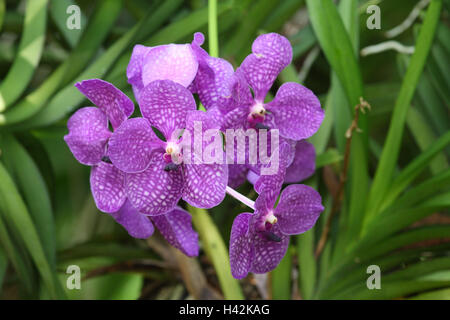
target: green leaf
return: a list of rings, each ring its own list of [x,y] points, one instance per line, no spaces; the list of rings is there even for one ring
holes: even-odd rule
[[[270,273],[272,299],[277,300],[287,300],[291,299],[292,287],[291,289],[292,278],[291,280],[292,272],[292,254],[291,247],[289,247],[285,255],[278,266]]]
[[[343,158],[341,154],[335,149],[332,148],[321,154],[317,155],[316,160],[316,169],[318,169],[322,167],[342,161]]]
[[[34,115],[46,106],[46,102],[57,90],[70,81],[84,69],[92,57],[96,52],[108,34],[120,12],[122,1],[118,0],[103,0],[96,8],[94,15],[89,21],[89,23],[77,47],[73,50],[68,59],[53,72],[40,86],[40,87],[27,96],[12,108],[2,115],[0,113],[0,125],[11,125],[25,120]]]
[[[45,255],[40,239],[33,222],[23,200],[18,192],[16,187],[13,181],[3,165],[0,162],[0,198],[4,208],[2,212],[4,219],[11,222],[25,243],[26,247],[42,277],[42,279],[52,298],[57,298],[61,289],[59,284],[48,260]]]
[[[267,17],[274,9],[278,3],[277,1],[267,0],[262,0],[252,4],[251,8],[244,18],[242,19],[240,24],[236,27],[237,31],[233,33],[232,37],[227,42],[224,47],[224,56],[234,56],[238,62],[249,53],[252,41],[252,40],[256,35],[257,30]]]
[[[396,178],[392,181],[387,189],[386,195],[379,206],[381,212],[386,208],[395,201],[395,200],[420,173],[428,166],[432,159],[448,145],[450,144],[450,131],[443,135],[437,140],[425,151],[413,160],[408,166],[404,168]]]
[[[23,31],[20,44],[13,63],[8,73],[0,85],[0,112],[2,112],[12,104],[24,91],[30,82],[41,57],[45,40],[45,32],[47,17],[47,8],[48,0],[28,0],[27,3]]]
[[[56,255],[55,232],[54,222],[50,199],[45,182],[36,165],[25,149],[18,143],[14,137],[10,136],[5,136],[3,144],[4,150],[7,150],[4,155],[4,159],[11,174],[16,178],[17,184],[23,195],[34,223],[37,231],[42,242],[43,247],[48,260],[53,270],[56,270]]]
[[[306,1],[311,20],[316,36],[325,55],[333,70],[340,82],[347,98],[351,114],[353,114],[355,106],[360,103],[360,98],[363,97],[363,86],[361,74],[354,50],[355,49],[335,6],[331,0],[308,0]],[[366,203],[366,195],[368,191],[368,179],[367,156],[368,142],[367,121],[366,116],[360,114],[359,126],[363,131],[362,135],[357,133],[353,135],[350,157],[350,175],[349,182],[351,186],[349,197],[350,200],[349,215],[350,230],[349,235],[354,235],[359,228],[360,222],[360,217]],[[350,32],[354,29],[350,26],[354,24],[353,18],[348,25]],[[355,38],[354,33],[351,37]]]
[[[419,147],[422,152],[426,150],[437,138],[434,133],[425,120],[421,114],[414,108],[410,108],[408,112],[406,121],[408,127],[415,139]],[[446,158],[443,154],[438,154],[430,163],[430,168],[432,173],[435,174],[447,168],[448,164]]]
[[[232,277],[230,268],[228,251],[222,238],[216,226],[206,210],[188,206],[189,211],[192,215],[192,220],[193,224],[197,230],[204,249],[206,253],[213,265],[219,280],[220,286],[223,292],[225,299],[230,299],[241,300],[244,298],[238,281]]]
[[[422,293],[414,296],[414,297],[408,299],[415,300],[450,300],[450,288],[446,288],[446,289],[437,290],[429,292]]]
[[[305,299],[311,299],[313,295],[316,281],[316,276],[317,270],[316,261],[314,255],[314,230],[310,230],[302,234],[297,236],[297,251],[299,267],[299,285],[301,296]]]
[[[7,256],[6,255],[2,248],[0,248],[0,295],[2,290],[3,282],[4,278],[8,264]]]
[[[18,248],[14,244],[7,229],[5,223],[4,225],[2,210],[5,210],[0,203],[0,244],[12,265],[17,274],[17,275],[24,287],[26,292],[31,296],[36,288],[35,287],[35,281],[33,278],[34,273],[31,264],[25,258]]]
[[[49,8],[51,17],[60,32],[71,48],[74,48],[78,42],[81,36],[87,20],[82,11],[81,13],[80,22],[80,29],[69,29],[67,26],[67,20],[69,16],[67,12],[67,8],[72,5],[76,5],[76,2],[72,0],[60,0],[56,1],[51,1]]]
[[[394,108],[387,136],[379,163],[370,192],[367,207],[364,225],[369,224],[374,215],[378,213],[382,199],[386,195],[390,185],[400,150],[400,146],[408,109],[409,107],[429,53],[439,19],[442,3],[440,0],[432,0],[430,4],[422,27],[415,46],[416,50],[412,57],[407,71],[404,77],[401,89]]]

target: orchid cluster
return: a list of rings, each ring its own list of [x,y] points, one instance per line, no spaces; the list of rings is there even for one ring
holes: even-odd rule
[[[149,238],[156,227],[170,244],[189,256],[197,256],[199,251],[198,236],[192,227],[190,214],[178,205],[181,199],[195,207],[208,209],[219,205],[227,193],[249,205],[255,213],[242,213],[235,218],[231,231],[230,246],[230,263],[234,278],[244,278],[249,272],[262,273],[275,269],[288,248],[290,235],[300,234],[312,228],[323,209],[320,195],[308,185],[294,184],[311,176],[315,169],[315,148],[307,141],[319,128],[324,116],[318,99],[310,90],[297,83],[282,84],[272,101],[266,102],[268,93],[278,75],[292,60],[292,48],[287,38],[275,33],[261,35],[253,43],[252,52],[236,70],[224,59],[212,57],[201,47],[204,41],[204,34],[196,33],[191,44],[171,44],[154,47],[135,45],[127,70],[127,77],[139,106],[140,116],[132,117],[135,112],[134,102],[111,83],[98,79],[85,80],[74,85],[96,106],[78,109],[68,121],[68,133],[64,138],[75,158],[82,164],[91,166],[90,183],[93,197],[98,210],[109,214],[135,238]],[[224,151],[230,142],[220,134],[213,135],[216,147],[211,148],[209,142],[195,140],[198,133],[207,135],[208,129],[224,133],[229,129],[256,130],[278,138],[278,144],[270,149],[271,161],[277,154],[278,166],[273,174],[262,173],[270,164],[260,161],[239,163],[220,161],[206,161],[196,152],[188,152],[185,145],[192,145],[203,154],[211,154],[215,160],[236,159],[241,153],[248,154],[249,144],[233,147],[231,155]],[[247,180],[252,183],[259,197],[254,202],[233,190]],[[196,105],[195,94],[206,111]],[[263,142],[258,140],[258,149],[267,148]],[[281,191],[284,183],[292,184]]]

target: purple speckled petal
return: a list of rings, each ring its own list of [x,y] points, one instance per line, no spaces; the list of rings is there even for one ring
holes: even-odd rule
[[[222,124],[221,122],[222,128],[220,128],[224,131],[226,131],[226,129],[240,129],[245,128],[245,130],[248,126],[248,123],[247,118],[249,114],[249,107],[246,105],[240,105],[227,112],[223,115]]]
[[[228,166],[228,184],[231,188],[235,189],[242,185],[246,180],[247,174],[249,171],[247,166],[243,164],[231,164],[229,165]]]
[[[228,180],[228,167],[224,164],[186,164],[184,167],[184,179],[183,200],[184,200],[193,206],[200,208],[211,208],[220,204],[225,196],[225,192]]]
[[[298,141],[295,147],[295,156],[293,161],[291,165],[287,168],[286,172],[285,183],[296,183],[306,179],[314,174],[315,168],[315,157],[316,159],[315,149],[313,145],[305,140],[300,140],[302,141]]]
[[[127,174],[126,179],[126,193],[131,203],[139,212],[153,216],[166,213],[174,208],[180,199],[182,194],[183,184],[181,169],[166,171],[164,169],[167,163],[163,160],[163,152],[156,151],[152,154],[151,163],[148,169],[140,173]]]
[[[281,231],[285,234],[299,234],[305,232],[313,227],[320,214],[324,209],[321,203],[321,197],[319,193],[309,186],[297,184],[286,187],[281,194],[279,203],[275,211],[275,215],[278,220],[277,225],[279,225]]]
[[[156,80],[171,80],[187,88],[195,78],[198,68],[198,62],[190,44],[168,44],[155,47],[146,54],[142,70],[142,77],[143,85],[146,86],[150,83]]]
[[[148,216],[144,215],[140,213],[131,205],[129,201],[126,201],[119,211],[110,214],[116,221],[118,223],[122,225],[132,237],[141,239],[145,239],[151,236],[154,232],[154,228]]]
[[[197,32],[194,36],[194,40],[192,43],[192,48],[198,60],[199,64],[198,71],[194,81],[195,85],[195,92],[198,93],[200,100],[206,109],[216,106],[222,109],[230,103],[231,97],[232,75],[233,77],[234,70],[231,64],[226,60],[219,58],[211,57],[205,50],[200,47],[204,40],[203,34]]]
[[[251,242],[251,236],[249,233],[249,224],[253,214],[247,213],[242,213],[235,218],[232,226],[230,239],[229,250],[231,272],[234,278],[239,279],[246,277],[252,265],[254,253],[253,246]]]
[[[123,92],[110,83],[99,79],[91,79],[79,82],[75,84],[79,91],[83,94],[106,114],[114,129],[116,128],[134,112],[134,104]]]
[[[107,143],[111,133],[108,129],[108,121],[106,116],[100,109],[93,107],[84,107],[75,112],[69,119],[68,124],[69,134],[63,138],[68,145],[75,158],[81,163],[87,165],[93,165],[100,162],[105,153]]]
[[[277,171],[273,174],[268,175],[261,175],[254,185],[254,190],[260,194],[264,193],[266,198],[267,208],[271,209],[274,205],[278,196],[285,178],[286,168],[288,164],[289,157],[285,156],[291,152],[291,146],[287,143],[282,143],[279,147],[278,151],[279,153],[279,158]],[[271,166],[269,164],[262,167],[265,167]],[[273,151],[277,153],[277,150]],[[270,157],[273,159],[273,156]]]
[[[225,159],[222,144],[222,137],[218,128],[218,125],[213,122],[211,117],[207,112],[197,111],[188,112],[186,123],[186,132],[190,132],[192,150],[191,151],[191,162],[183,164],[184,187],[183,192],[183,199],[192,205],[201,208],[210,208],[219,204],[225,198],[225,192],[228,181],[228,168],[224,160]],[[219,154],[217,159],[218,163],[206,161],[206,154],[209,150],[205,147],[212,143],[220,143]],[[194,138],[194,126],[196,122],[202,126],[203,142],[201,155],[196,149]],[[211,129],[215,129],[218,134],[217,138],[221,140],[217,142],[210,141],[206,141],[205,132]],[[214,149],[214,156],[216,151]]]
[[[125,202],[126,198],[124,187],[124,182],[125,178],[124,173],[119,170],[112,164],[102,162],[92,167],[90,177],[90,184],[93,197],[97,207],[101,212],[112,213],[118,211]]]
[[[297,83],[289,82],[283,84],[279,89],[273,101],[266,105],[266,109],[273,113],[275,124],[280,131],[280,135],[293,140],[302,140],[310,137],[319,129],[324,117],[324,113],[320,105],[320,102],[311,90]]]
[[[142,71],[145,59],[148,53],[154,48],[141,45],[135,45],[127,68],[127,74],[128,82],[132,85],[135,96],[138,101],[139,99],[139,95],[140,91],[144,86],[142,78]]]
[[[196,103],[190,91],[181,85],[169,80],[158,80],[149,84],[141,91],[140,98],[140,108],[143,116],[148,119],[151,125],[155,127],[163,133],[168,141],[170,140],[172,132],[177,129],[184,129],[186,126],[186,116],[189,111],[196,110]]]
[[[133,118],[125,121],[117,128],[109,140],[108,149],[108,155],[112,163],[121,170],[128,173],[135,173],[144,171],[150,164],[151,154],[157,147],[162,147],[163,141],[159,139],[153,131],[147,119],[143,118]]]
[[[191,215],[186,211],[179,207],[176,207],[175,209],[163,215],[155,216],[151,218],[155,225],[167,241],[173,246],[181,251],[189,257],[198,256],[199,251],[198,234],[193,230],[191,220]]]
[[[248,82],[254,91],[255,95],[255,100],[263,102],[266,95],[278,75],[292,60],[292,48],[288,40],[284,37],[276,33],[262,34],[253,42],[252,49],[253,53],[246,57],[241,66]]]
[[[288,248],[289,244],[289,239],[290,237],[281,233],[276,223],[270,231],[278,237],[280,241],[279,242],[272,239],[268,234],[259,231],[255,232],[252,240],[252,244],[254,248],[254,257],[252,265],[250,271],[254,273],[265,273],[270,271],[276,268],[284,256]]]

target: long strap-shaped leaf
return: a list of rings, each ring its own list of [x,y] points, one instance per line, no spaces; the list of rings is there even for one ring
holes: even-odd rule
[[[14,177],[20,190],[21,191],[28,206],[31,217],[35,225],[40,238],[42,242],[43,248],[50,263],[52,269],[56,271],[56,257],[55,234],[55,228],[50,199],[45,182],[37,166],[25,149],[13,136],[7,135],[1,145],[6,151],[3,157],[6,165],[9,171]]]
[[[346,94],[352,114],[354,107],[360,102],[359,98],[363,97],[363,86],[361,74],[356,58],[353,45],[337,10],[332,0],[306,0],[311,21],[316,35],[327,59],[339,79]],[[361,115],[359,121],[359,127],[363,130],[363,134],[354,134],[352,140],[350,174],[351,191],[349,197],[350,201],[349,216],[356,217],[364,210],[366,197],[368,189],[367,149],[368,143],[367,120],[365,116]]]
[[[404,78],[401,89],[394,108],[388,133],[369,196],[364,224],[369,223],[371,218],[377,214],[380,204],[388,189],[391,183],[394,170],[398,157],[406,119],[407,113],[409,107],[432,44],[437,25],[440,17],[442,2],[441,0],[432,0],[429,7],[415,47],[416,49]]]
[[[0,113],[11,105],[24,91],[28,85],[40,60],[42,53],[45,40],[45,33],[47,17],[47,8],[48,0],[28,0],[27,3],[23,31],[19,48],[14,61],[7,75],[0,86]]]
[[[8,172],[6,170],[4,166],[0,162],[0,200],[4,209],[2,212],[3,218],[11,223],[19,233],[25,244],[27,249],[40,273],[44,283],[49,293],[52,298],[57,298],[62,291],[48,260],[43,249],[41,241],[25,204]]]
[[[43,108],[50,97],[62,86],[79,74],[84,69],[98,49],[108,34],[120,12],[122,1],[118,0],[102,0],[98,6],[94,14],[82,36],[77,47],[72,52],[69,58],[61,65],[42,83],[40,87],[27,96],[16,105],[3,114],[0,114],[0,125],[11,125],[25,120],[35,114]]]

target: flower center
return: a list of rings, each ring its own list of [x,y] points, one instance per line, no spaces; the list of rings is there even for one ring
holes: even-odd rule
[[[261,218],[261,222],[260,227],[261,231],[269,231],[272,227],[273,225],[277,223],[278,220],[276,216],[274,215],[273,210],[269,210],[266,215]]]
[[[166,146],[165,153],[163,156],[164,160],[168,163],[180,164],[182,160],[182,154],[180,146],[177,142],[170,141],[166,143]]]
[[[265,117],[266,111],[262,102],[256,102],[255,104],[250,107],[250,112],[248,116],[248,121],[252,124],[262,123],[263,122]]]

